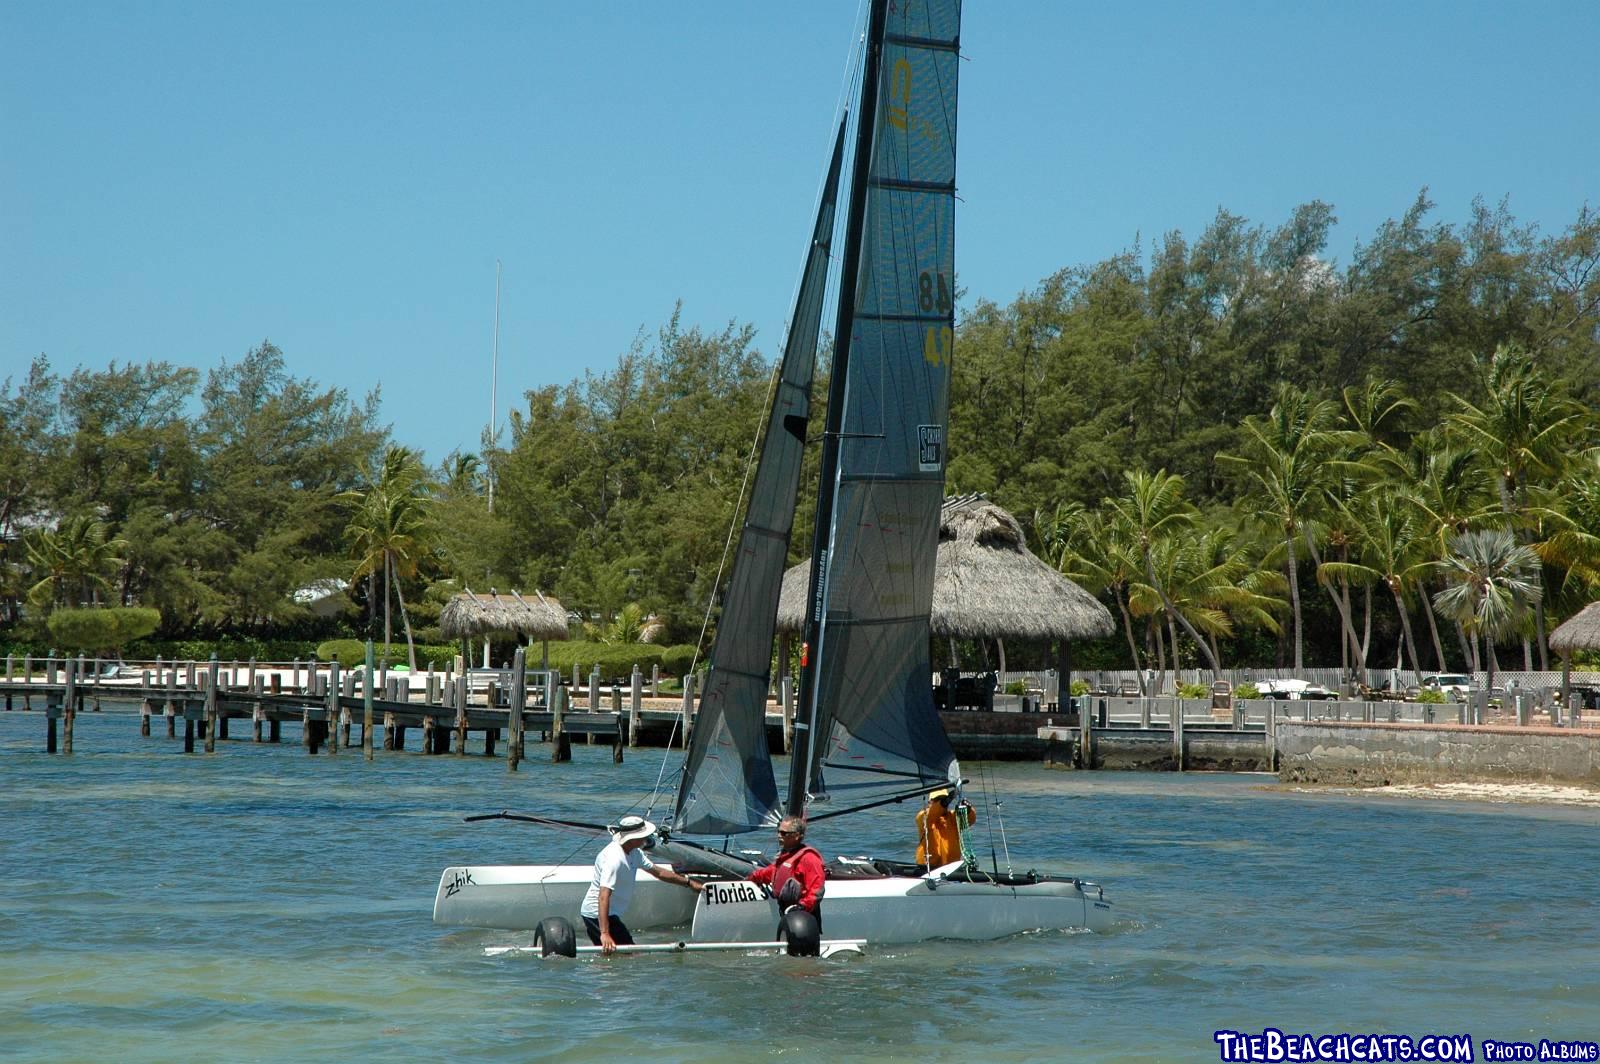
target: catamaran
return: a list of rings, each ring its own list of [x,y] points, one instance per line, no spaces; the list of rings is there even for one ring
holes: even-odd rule
[[[818,494],[791,766],[786,797],[781,800],[766,735],[765,712],[778,601],[800,480],[849,118],[840,124],[789,330],[746,516],[673,810],[651,857],[711,880],[699,895],[643,876],[627,916],[635,929],[690,924],[695,942],[770,942],[781,922],[777,900],[741,881],[753,866],[747,857],[700,842],[770,829],[784,813],[823,820],[961,785],[962,773],[933,701],[929,619],[943,490],[953,325],[956,104],[961,0],[872,0],[865,36],[840,258],[834,357]],[[987,870],[966,859],[937,868],[864,857],[832,861],[823,906],[828,934],[893,944],[934,938],[993,939],[1035,929],[1109,929],[1113,911],[1100,886],[1075,877]],[[586,865],[453,867],[443,871],[435,904],[435,923],[532,930],[552,916],[574,921],[592,870]]]

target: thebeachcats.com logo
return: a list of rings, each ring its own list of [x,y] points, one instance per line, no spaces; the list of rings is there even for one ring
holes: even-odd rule
[[[1471,1034],[1426,1034],[1418,1036],[1356,1033],[1322,1034],[1286,1032],[1267,1026],[1259,1034],[1217,1029],[1213,1035],[1222,1062],[1325,1062],[1449,1061],[1454,1062],[1497,1061],[1561,1061],[1600,1062],[1600,1042],[1547,1039],[1526,1042],[1483,1039],[1476,1047]]]

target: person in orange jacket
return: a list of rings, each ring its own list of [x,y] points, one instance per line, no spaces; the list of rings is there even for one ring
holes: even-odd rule
[[[976,816],[974,808],[965,801],[958,802],[954,811],[950,807],[953,792],[948,787],[929,793],[928,805],[916,814],[917,839],[916,862],[930,869],[962,860],[961,828],[973,826]],[[958,817],[965,817],[964,825],[958,821]]]

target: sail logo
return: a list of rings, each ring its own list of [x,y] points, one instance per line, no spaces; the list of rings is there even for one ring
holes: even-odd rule
[[[940,425],[918,425],[919,447],[919,470],[925,472],[937,472],[943,469],[943,441],[944,427]]]
[[[761,892],[749,882],[725,883],[706,883],[703,895],[707,904],[731,904],[763,901]]]
[[[908,126],[908,111],[911,92],[912,70],[910,62],[901,57],[894,64],[889,81],[889,92],[890,104],[887,111],[887,121],[897,129],[906,130]]]

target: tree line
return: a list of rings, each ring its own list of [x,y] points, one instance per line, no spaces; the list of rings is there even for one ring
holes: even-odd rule
[[[1035,550],[1107,601],[1119,634],[1078,654],[1085,666],[1132,667],[1402,663],[1423,668],[1489,667],[1507,652],[1538,668],[1549,626],[1600,593],[1600,218],[1585,207],[1562,232],[1546,235],[1481,202],[1463,224],[1435,222],[1422,195],[1336,269],[1324,256],[1335,213],[1314,201],[1271,229],[1222,211],[1195,240],[1171,232],[1152,248],[1061,271],[1006,304],[978,298],[959,322],[951,402],[949,490],[986,492],[1029,524]],[[702,642],[754,445],[767,408],[772,366],[747,326],[688,327],[674,313],[653,338],[637,340],[610,370],[527,391],[503,439],[429,462],[382,423],[378,390],[361,397],[290,375],[270,342],[206,372],[156,361],[58,374],[44,356],[0,390],[0,640],[42,647],[52,612],[101,604],[158,609],[159,636],[366,637],[436,642],[439,606],[458,588],[545,589],[594,626],[654,627],[667,642]],[[349,586],[346,613],[320,619],[295,592],[329,579]],[[793,559],[808,550],[811,498],[802,497]]]

